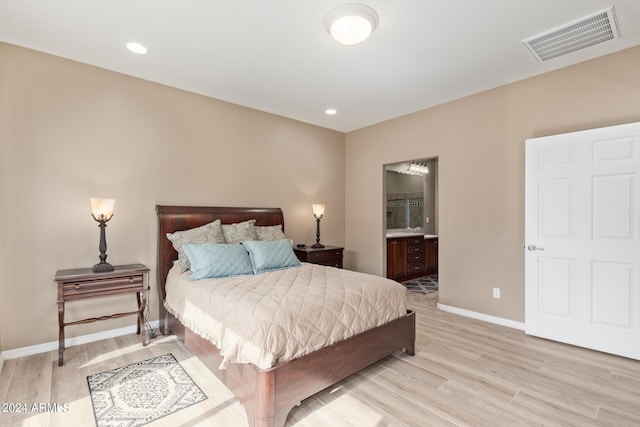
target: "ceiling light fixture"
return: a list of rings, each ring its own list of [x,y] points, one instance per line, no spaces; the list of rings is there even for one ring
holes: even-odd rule
[[[329,108],[325,110],[325,114],[329,115],[333,115],[337,114],[337,110],[332,108]]]
[[[325,27],[335,40],[344,45],[355,45],[365,40],[375,29],[379,22],[377,13],[369,7],[361,4],[345,4],[330,11],[325,18]]]
[[[411,173],[421,175],[425,175],[429,173],[428,165],[426,161],[411,161],[408,167],[408,172]]]
[[[425,175],[429,174],[428,160],[416,160],[412,161],[388,165],[386,166],[386,170],[398,173],[410,175]]]
[[[139,43],[133,42],[129,42],[131,43],[127,43],[126,47],[132,52],[139,54],[146,54],[147,52],[147,48],[141,44]]]

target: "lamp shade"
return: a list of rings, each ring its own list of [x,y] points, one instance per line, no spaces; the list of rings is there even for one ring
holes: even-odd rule
[[[108,199],[94,198],[90,198],[91,209],[92,213],[95,218],[100,219],[109,220],[113,214],[116,199]]]
[[[318,218],[319,217],[323,216],[324,212],[325,206],[324,204],[313,204],[312,207],[314,216]]]
[[[378,22],[378,16],[375,11],[367,6],[359,4],[345,4],[330,11],[325,20],[325,25],[328,31],[335,40],[344,45],[355,45],[365,40],[377,26]]]

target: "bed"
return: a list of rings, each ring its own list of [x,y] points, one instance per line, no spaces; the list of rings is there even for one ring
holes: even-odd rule
[[[266,226],[281,225],[284,232],[284,218],[281,208],[251,208],[172,206],[156,205],[158,223],[158,252],[157,269],[161,331],[166,334],[173,333],[232,391],[245,408],[249,427],[280,427],[284,425],[289,411],[304,399],[334,384],[385,357],[399,351],[405,350],[409,355],[414,355],[415,329],[415,314],[408,310],[405,315],[353,336],[286,362],[280,362],[269,368],[260,368],[250,363],[229,363],[225,369],[219,369],[225,360],[214,344],[183,325],[177,318],[166,310],[164,304],[167,296],[166,279],[178,255],[171,242],[166,238],[166,234],[196,228],[218,219],[224,224],[238,223],[249,220],[255,220],[255,226]]]

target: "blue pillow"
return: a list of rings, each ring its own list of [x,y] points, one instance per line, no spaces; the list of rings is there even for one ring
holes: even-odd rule
[[[252,264],[247,251],[241,244],[225,244],[207,243],[205,244],[183,244],[182,246],[186,255],[189,260],[191,272],[190,280],[196,280],[204,278],[215,278],[232,276],[249,274],[253,274]]]
[[[253,272],[256,274],[267,271],[281,269],[300,265],[300,262],[294,253],[292,247],[292,240],[286,239],[271,241],[243,241],[242,243],[249,252],[251,263],[253,267]]]

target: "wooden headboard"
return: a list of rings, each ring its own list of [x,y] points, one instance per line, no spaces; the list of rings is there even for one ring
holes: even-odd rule
[[[265,226],[281,224],[284,232],[284,219],[282,210],[278,208],[258,208],[224,207],[182,206],[174,206],[156,205],[156,210],[158,221],[158,242],[157,265],[157,275],[160,304],[160,318],[162,323],[164,316],[164,300],[166,296],[165,288],[167,275],[178,255],[171,243],[166,236],[166,234],[198,227],[218,219],[224,224],[230,224],[255,219],[258,226]]]

